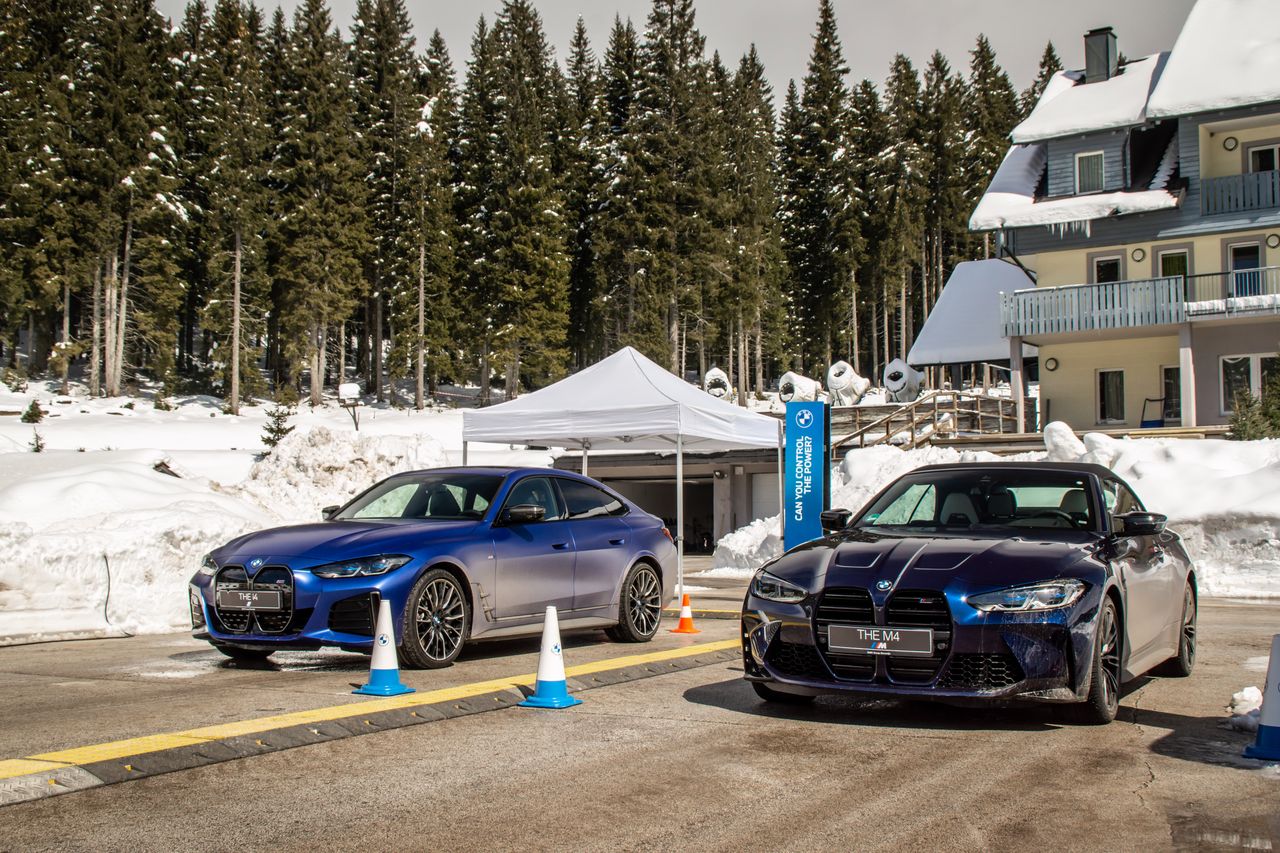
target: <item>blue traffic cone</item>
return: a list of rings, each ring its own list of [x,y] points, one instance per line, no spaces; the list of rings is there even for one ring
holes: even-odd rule
[[[1260,712],[1256,744],[1244,750],[1244,757],[1269,761],[1280,761],[1280,633],[1273,636],[1267,679],[1263,692],[1263,702]]]
[[[385,598],[380,601],[368,683],[352,691],[355,694],[382,696],[392,696],[415,692],[413,688],[408,687],[400,681],[390,602]]]
[[[520,707],[551,709],[557,709],[570,707],[583,703],[580,699],[568,695],[558,624],[557,612],[555,606],[548,606],[546,610],[537,677],[534,694],[519,703]]]

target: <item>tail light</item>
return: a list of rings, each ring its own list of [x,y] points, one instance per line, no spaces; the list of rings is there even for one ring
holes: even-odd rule
[[[667,527],[663,526],[661,530],[664,536],[670,541],[674,542],[673,538],[671,533]]]

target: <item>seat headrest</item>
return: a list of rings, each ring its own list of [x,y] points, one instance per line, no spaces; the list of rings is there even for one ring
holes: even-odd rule
[[[1016,512],[1016,501],[1012,493],[1005,491],[998,491],[991,494],[988,499],[987,504],[988,513],[992,518],[1001,519],[1012,518]]]
[[[1087,498],[1084,489],[1073,489],[1064,493],[1059,508],[1066,512],[1076,514],[1088,514],[1088,508]]]

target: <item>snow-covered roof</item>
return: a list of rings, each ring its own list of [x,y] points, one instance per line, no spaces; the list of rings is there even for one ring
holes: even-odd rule
[[[975,231],[987,231],[1001,228],[1040,225],[1050,226],[1081,223],[1110,216],[1176,208],[1180,197],[1164,189],[1171,167],[1165,168],[1163,163],[1152,183],[1153,189],[1091,194],[1036,201],[1035,190],[1046,162],[1047,150],[1045,143],[1015,145],[1010,149],[970,219],[969,228]]]
[[[956,266],[942,291],[938,301],[929,314],[908,355],[908,362],[913,365],[949,364],[1004,360],[1009,358],[1009,345],[1001,330],[1000,293],[1030,288],[1036,286],[1019,267],[1002,259],[962,262]],[[1037,348],[1024,344],[1023,355],[1035,355]]]
[[[1083,71],[1062,71],[1052,77],[1030,115],[1013,130],[1011,138],[1014,143],[1028,143],[1072,135],[1141,125],[1146,121],[1148,97],[1161,78],[1169,58],[1169,52],[1162,52],[1124,65],[1116,76],[1109,79],[1085,84]]]
[[[1280,20],[1274,0],[1198,0],[1189,15],[1174,46],[1171,57],[1148,102],[1147,115],[1152,118],[1163,118],[1262,103],[1280,101]]]

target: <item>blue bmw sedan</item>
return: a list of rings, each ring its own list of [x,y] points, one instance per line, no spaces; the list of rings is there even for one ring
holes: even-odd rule
[[[646,642],[657,632],[663,604],[671,598],[675,580],[675,546],[662,521],[596,481],[567,471],[471,467],[409,472],[386,478],[341,507],[326,507],[323,522],[270,529],[242,536],[207,554],[189,586],[193,635],[235,659],[261,659],[278,650],[332,647],[369,652],[372,646],[375,616],[381,599],[391,603],[401,661],[418,668],[448,667],[470,639],[538,635],[547,605],[557,606],[562,629],[600,627],[619,642]]]
[[[761,698],[775,702],[802,702],[824,693],[850,693],[984,704],[1024,701],[1064,703],[1080,723],[1107,723],[1116,716],[1122,684],[1152,670],[1171,676],[1188,676],[1195,662],[1197,594],[1195,570],[1178,535],[1165,527],[1165,516],[1147,511],[1131,487],[1107,468],[1092,464],[1031,462],[936,465],[917,469],[890,484],[855,516],[843,509],[822,513],[826,536],[795,548],[762,567],[750,585],[741,616],[745,675]]]

